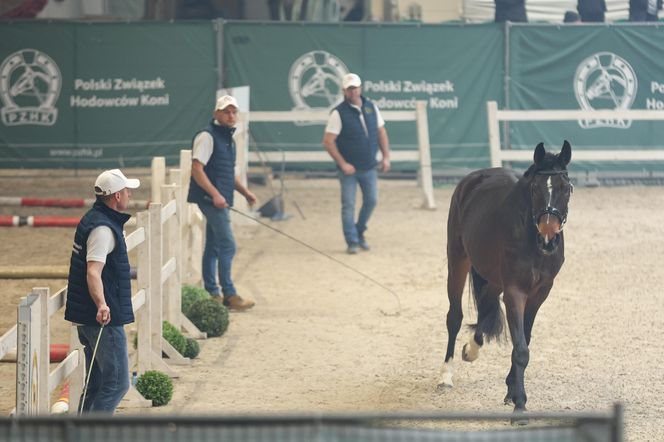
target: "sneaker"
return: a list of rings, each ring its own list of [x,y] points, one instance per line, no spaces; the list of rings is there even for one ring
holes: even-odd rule
[[[357,254],[358,252],[358,244],[350,244],[347,249],[347,253],[350,254]]]
[[[367,251],[371,250],[369,245],[364,238],[360,238],[359,242],[359,246],[362,250]]]
[[[232,295],[224,298],[223,304],[230,310],[242,311],[247,310],[251,308],[255,305],[255,302],[251,300],[245,300],[240,296],[236,295]]]
[[[220,295],[216,294],[218,295],[211,295],[211,298],[217,302],[223,304],[224,304],[224,297]]]

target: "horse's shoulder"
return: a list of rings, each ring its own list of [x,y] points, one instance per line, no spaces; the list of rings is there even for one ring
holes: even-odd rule
[[[519,180],[515,173],[511,170],[503,168],[487,168],[474,171],[467,175],[459,184],[459,188],[464,188],[466,192],[477,190],[487,190],[503,188],[507,186],[511,186]]]

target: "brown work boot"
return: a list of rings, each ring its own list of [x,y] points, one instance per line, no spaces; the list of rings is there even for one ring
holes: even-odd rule
[[[230,310],[242,311],[247,310],[251,308],[255,305],[255,302],[251,300],[244,300],[241,296],[237,295],[231,295],[233,296],[228,296],[224,298],[224,305]]]

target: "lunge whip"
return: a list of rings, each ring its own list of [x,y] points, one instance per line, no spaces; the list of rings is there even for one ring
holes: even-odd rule
[[[383,284],[366,274],[356,269],[342,261],[308,244],[303,241],[288,234],[272,226],[257,219],[252,216],[232,207],[229,207],[230,210],[250,219],[259,224],[275,232],[288,238],[313,251],[326,257],[331,260],[369,280],[376,285],[390,293],[397,299],[398,308],[396,313],[387,313],[381,309],[380,312],[387,316],[399,316],[401,311],[401,303],[398,294]]]

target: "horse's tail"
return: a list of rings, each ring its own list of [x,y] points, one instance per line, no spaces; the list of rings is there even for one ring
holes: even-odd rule
[[[478,323],[470,326],[475,330],[479,330],[489,341],[503,337],[504,323],[504,316],[501,309],[499,293],[497,294],[489,293],[489,287],[488,283],[477,271],[474,267],[471,267],[471,285],[474,298],[478,313]]]

